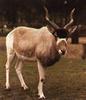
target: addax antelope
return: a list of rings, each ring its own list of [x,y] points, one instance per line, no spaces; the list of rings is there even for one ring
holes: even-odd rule
[[[21,26],[14,29],[7,35],[6,40],[7,57],[6,68],[6,89],[8,89],[10,88],[9,75],[10,68],[15,57],[16,57],[16,62],[15,66],[16,72],[20,81],[21,85],[24,89],[24,90],[28,88],[26,84],[25,83],[24,79],[21,72],[23,66],[23,62],[26,60],[35,60],[37,63],[38,70],[39,74],[39,78],[38,91],[39,98],[45,98],[43,91],[43,85],[45,78],[45,69],[50,66],[57,62],[61,57],[61,56],[65,54],[67,50],[67,39],[68,35],[76,30],[76,27],[75,27],[71,29],[71,25],[73,24],[73,17],[74,9],[72,10],[70,15],[71,17],[71,19],[68,24],[61,28],[53,22],[51,21],[50,20],[48,16],[48,12],[47,8],[44,7],[46,14],[45,19],[52,29],[51,31],[47,26],[44,26],[38,29],[27,27],[25,27]]]

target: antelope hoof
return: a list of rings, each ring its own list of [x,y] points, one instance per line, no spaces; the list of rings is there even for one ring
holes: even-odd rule
[[[5,89],[6,91],[10,91],[12,89],[10,87],[6,87]]]
[[[39,100],[45,100],[46,99],[45,96],[39,96]]]
[[[43,97],[41,98],[38,99],[40,100],[45,100],[45,98]]]

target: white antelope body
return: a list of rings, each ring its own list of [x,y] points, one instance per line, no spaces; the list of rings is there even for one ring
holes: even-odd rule
[[[36,60],[38,64],[39,73],[40,79],[40,81],[44,79],[45,79],[44,74],[44,68],[47,66],[51,65],[57,61],[59,59],[60,55],[58,52],[57,48],[56,43],[55,37],[48,31],[47,27],[42,27],[41,29],[37,29],[24,27],[19,27],[17,28],[16,28],[11,32],[7,35],[6,39],[7,55],[6,72],[7,77],[5,78],[7,79],[6,82],[6,88],[8,89],[10,88],[9,79],[9,68],[12,63],[12,60],[13,62],[15,56],[17,57],[17,61],[15,66],[17,74],[21,83],[21,86],[25,89],[27,89],[27,87],[23,79],[21,72],[22,64],[24,60]],[[39,95],[42,95],[43,96],[42,90],[39,90],[40,91],[41,91]],[[41,83],[40,82],[39,89],[40,89],[40,87]]]
[[[55,37],[48,29],[46,26],[38,29],[26,27],[20,26],[22,27],[18,27],[13,30],[7,35],[6,40],[7,55],[6,70],[6,89],[8,89],[10,88],[9,77],[9,70],[11,65],[14,60],[15,56],[16,57],[16,61],[15,68],[22,87],[24,88],[24,90],[28,88],[24,81],[21,71],[21,70],[23,66],[23,61],[26,60],[33,60],[37,61],[38,70],[39,74],[39,78],[38,91],[39,98],[45,98],[43,91],[43,84],[45,77],[45,68],[49,66],[54,64],[54,63],[58,61],[61,56],[61,55],[65,53],[67,49],[67,44],[66,37],[60,39],[59,37]],[[65,29],[58,29],[57,32],[57,35],[59,35],[58,33],[61,32],[63,32],[64,35],[66,33]],[[49,22],[49,19],[48,20]]]

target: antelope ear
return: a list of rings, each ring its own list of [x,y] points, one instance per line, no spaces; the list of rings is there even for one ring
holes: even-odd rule
[[[76,25],[74,26],[72,26],[72,27],[68,29],[69,35],[73,34],[77,29],[79,27]]]

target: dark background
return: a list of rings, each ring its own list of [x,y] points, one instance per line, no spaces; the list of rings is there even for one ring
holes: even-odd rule
[[[44,16],[45,16],[45,12],[43,8],[43,5],[47,5],[45,6],[47,7],[49,11],[50,19],[56,22],[57,24],[62,25],[66,24],[68,22],[69,16],[70,13],[73,8],[77,9],[76,10],[74,15],[75,23],[78,24],[86,24],[86,0],[0,0],[0,27],[4,27],[2,26],[6,24],[9,27],[15,27],[21,25],[31,26],[38,27],[42,27],[40,26],[45,25]]]

